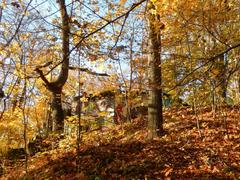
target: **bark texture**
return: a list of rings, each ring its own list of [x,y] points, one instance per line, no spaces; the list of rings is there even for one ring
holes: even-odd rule
[[[70,31],[69,18],[66,7],[65,0],[59,0],[56,2],[58,2],[61,14],[62,24],[61,28],[62,32],[62,64],[60,73],[56,80],[52,82],[49,82],[45,77],[43,73],[40,69],[36,69],[36,70],[40,75],[40,77],[44,82],[48,90],[51,92],[52,96],[52,100],[51,104],[52,110],[52,121],[53,119],[52,131],[57,132],[63,132],[64,126],[64,115],[62,105],[61,95],[62,93],[62,89],[68,78],[69,66],[69,57],[70,53],[69,46]]]
[[[160,22],[160,16],[156,15],[149,14],[148,18],[149,22],[149,92],[148,113],[148,122],[149,134],[149,138],[153,138],[162,134],[163,132],[163,121],[162,106],[162,102],[161,75],[161,35],[159,29],[158,31],[155,25],[154,26],[155,22]]]

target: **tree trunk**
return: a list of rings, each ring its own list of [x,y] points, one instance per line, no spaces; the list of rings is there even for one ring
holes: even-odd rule
[[[53,122],[52,129],[54,132],[58,131],[62,132],[63,131],[64,123],[64,115],[62,107],[61,98],[61,93],[53,93],[52,91],[52,105],[51,103],[52,109],[52,117],[54,121]]]
[[[154,26],[155,21],[160,23],[160,17],[156,15],[149,14],[148,21],[149,19],[149,92],[148,113],[148,122],[149,134],[149,138],[152,138],[160,135],[163,134],[163,122],[162,103],[162,98],[161,77],[161,37],[160,30],[156,30],[156,26]]]
[[[217,59],[216,64],[217,68],[219,73],[217,77],[217,81],[219,86],[219,94],[225,104],[227,97],[227,61],[225,61],[225,59],[224,55],[222,55]]]
[[[64,117],[61,99],[62,89],[68,78],[69,64],[69,57],[70,53],[69,46],[70,31],[69,18],[66,7],[65,0],[58,0],[59,5],[61,14],[62,24],[61,28],[62,30],[62,65],[60,73],[58,77],[55,81],[51,82],[48,81],[45,77],[42,71],[38,67],[36,70],[40,75],[41,78],[44,82],[47,88],[52,94],[52,109],[53,129],[51,129],[55,132],[63,132],[64,126]]]

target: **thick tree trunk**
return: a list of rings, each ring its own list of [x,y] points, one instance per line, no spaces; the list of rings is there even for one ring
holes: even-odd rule
[[[63,131],[64,121],[64,115],[61,102],[61,94],[59,93],[52,93],[52,116],[54,120],[53,123],[52,129],[54,132],[59,131]]]
[[[226,101],[227,95],[227,76],[226,72],[227,68],[227,63],[225,62],[225,58],[223,54],[220,58],[220,62],[223,69],[222,70],[222,76],[220,78],[221,90],[221,94],[222,98]]]
[[[160,19],[159,17],[155,15],[149,14],[149,92],[148,113],[148,120],[149,134],[149,138],[152,138],[161,135],[163,132],[163,124],[162,103],[162,97],[161,78],[161,36],[159,30],[156,30],[156,26],[154,26],[154,22],[159,22],[160,24]]]
[[[227,97],[227,83],[228,85],[227,80],[227,61],[225,59],[224,55],[222,55],[217,59],[216,64],[216,69],[217,67],[219,74],[218,72],[217,79],[217,84],[219,91],[218,91],[220,96],[225,104]]]
[[[64,116],[61,99],[62,89],[68,78],[69,64],[69,54],[70,56],[69,46],[70,30],[69,19],[66,7],[65,0],[58,0],[59,5],[61,14],[62,24],[62,65],[60,73],[57,79],[53,82],[49,82],[45,77],[42,71],[38,67],[36,70],[40,75],[41,78],[44,82],[47,88],[52,94],[52,109],[53,131],[56,132],[63,132],[64,126]]]

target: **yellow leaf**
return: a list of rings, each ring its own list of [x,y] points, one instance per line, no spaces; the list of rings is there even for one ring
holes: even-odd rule
[[[156,3],[158,1],[156,0],[151,0],[152,3]]]
[[[127,0],[120,0],[119,4],[120,6],[124,6]]]

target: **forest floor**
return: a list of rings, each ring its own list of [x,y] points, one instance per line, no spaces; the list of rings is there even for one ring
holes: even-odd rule
[[[123,125],[118,125],[103,131],[94,131],[84,135],[80,148],[80,152],[77,157],[76,148],[73,144],[73,139],[69,138],[61,140],[58,147],[48,151],[37,154],[29,159],[28,164],[28,176],[24,170],[24,163],[16,164],[12,164],[7,167],[6,174],[1,179],[83,179],[149,179],[240,179],[240,112],[238,108],[230,108],[223,111],[225,112],[219,112],[214,120],[212,113],[207,109],[203,110],[197,117],[192,113],[190,109],[177,109],[169,110],[164,112],[165,121],[164,125],[165,131],[165,135],[159,138],[152,140],[147,140],[146,120],[135,119],[132,123],[127,123]],[[197,118],[199,121],[199,131],[196,124]],[[76,162],[79,162],[77,167]]]

